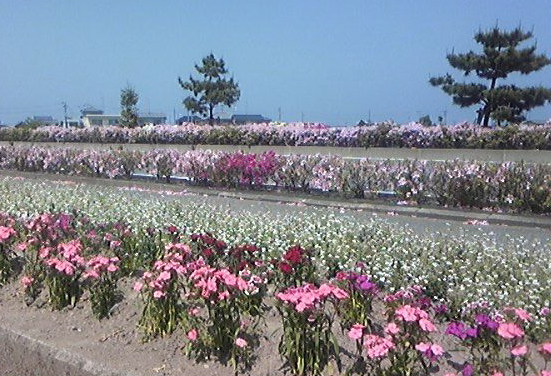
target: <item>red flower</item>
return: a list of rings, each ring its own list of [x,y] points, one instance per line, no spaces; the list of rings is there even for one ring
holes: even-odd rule
[[[302,263],[303,259],[303,252],[302,248],[301,248],[297,246],[291,248],[285,253],[284,258],[287,261],[292,265],[296,265]]]
[[[290,265],[286,262],[280,262],[278,266],[281,271],[285,274],[291,274],[293,270],[292,266]]]
[[[208,258],[214,255],[214,252],[209,248],[205,248],[203,251],[204,256]]]

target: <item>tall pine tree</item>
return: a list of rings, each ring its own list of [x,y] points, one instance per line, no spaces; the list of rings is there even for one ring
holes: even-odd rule
[[[213,111],[216,106],[222,104],[228,106],[233,105],[240,98],[240,92],[238,84],[234,81],[233,77],[227,80],[224,76],[228,73],[223,59],[217,60],[212,53],[202,59],[202,66],[195,65],[195,69],[204,78],[197,80],[190,76],[189,81],[185,82],[179,77],[178,81],[180,85],[184,90],[191,91],[193,95],[186,98],[183,103],[186,108],[190,111],[204,116],[208,115],[210,124],[213,124],[214,118]]]
[[[519,45],[533,37],[532,32],[526,32],[519,27],[509,32],[500,30],[497,26],[488,31],[480,31],[475,34],[474,39],[478,44],[482,45],[482,53],[469,52],[458,54],[452,53],[447,55],[447,60],[453,68],[463,71],[465,76],[469,76],[472,71],[482,80],[487,80],[489,84],[477,83],[459,83],[449,74],[439,77],[433,77],[428,81],[434,86],[440,87],[443,91],[452,97],[454,103],[462,107],[481,105],[477,112],[477,123],[488,127],[491,118],[500,126],[503,122],[512,123],[517,123],[525,120],[525,112],[551,101],[551,89],[540,86],[522,88],[512,84],[504,84],[498,85],[498,80],[506,79],[511,73],[518,72],[525,75],[537,71],[551,63],[550,59],[544,54],[536,54],[536,44],[523,48]]]

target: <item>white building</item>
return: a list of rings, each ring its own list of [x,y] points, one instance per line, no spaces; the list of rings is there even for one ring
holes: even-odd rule
[[[82,122],[84,127],[105,126],[116,126],[120,124],[121,119],[121,115],[94,114],[87,114],[82,116]],[[148,113],[144,114],[138,114],[138,125],[141,126],[148,124],[158,125],[166,123],[166,116],[163,114],[159,114]]]

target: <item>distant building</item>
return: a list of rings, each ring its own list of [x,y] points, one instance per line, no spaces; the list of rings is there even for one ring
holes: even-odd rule
[[[115,126],[120,125],[121,117],[120,115],[108,115],[101,113],[103,114],[87,114],[84,116],[82,116],[82,123],[84,127],[103,126]],[[156,114],[148,113],[146,114],[140,114],[138,117],[138,125],[141,126],[148,124],[158,125],[166,123],[166,116],[163,114]]]
[[[232,123],[237,124],[255,123],[259,123],[270,122],[271,120],[262,116],[263,115],[254,115],[236,114],[238,115],[233,115],[230,119]]]
[[[65,120],[61,121],[59,125],[61,126],[74,127],[82,127],[83,124],[81,119],[77,118],[67,118],[66,122]]]
[[[104,111],[102,110],[97,109],[91,106],[87,106],[82,109],[81,110],[81,118],[88,115],[100,115],[104,114]]]
[[[196,123],[204,121],[205,120],[200,117],[195,115],[189,115],[191,116],[186,115],[181,117],[176,120],[176,124],[181,125],[184,123]]]
[[[52,126],[57,124],[59,122],[56,120],[51,116],[33,116],[32,120],[38,123],[40,123],[40,126]]]

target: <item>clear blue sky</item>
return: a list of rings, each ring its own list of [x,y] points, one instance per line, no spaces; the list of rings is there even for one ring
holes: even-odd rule
[[[186,77],[192,72],[193,65],[211,51],[223,58],[241,86],[242,98],[232,111],[239,113],[258,113],[276,119],[278,106],[282,109],[283,121],[301,120],[318,121],[336,125],[350,124],[367,118],[370,109],[372,120],[394,119],[399,122],[407,122],[429,113],[434,119],[446,109],[448,122],[474,119],[474,109],[460,109],[452,105],[449,97],[427,83],[429,76],[453,71],[448,65],[444,55],[453,48],[460,52],[477,47],[472,39],[475,30],[496,25],[511,29],[519,24],[534,31],[540,51],[551,55],[551,4],[548,0],[277,0],[0,0],[0,121],[12,123],[32,115],[51,115],[62,118],[62,101],[68,102],[70,115],[77,116],[79,108],[86,103],[103,108],[110,113],[118,113],[120,89],[129,81],[141,95],[139,106],[142,111],[163,112],[172,119],[173,109],[184,114],[181,103],[184,93],[176,82],[179,75]],[[551,66],[531,76],[514,77],[518,83],[551,85]],[[529,117],[538,120],[551,118],[551,105],[531,112]]]

